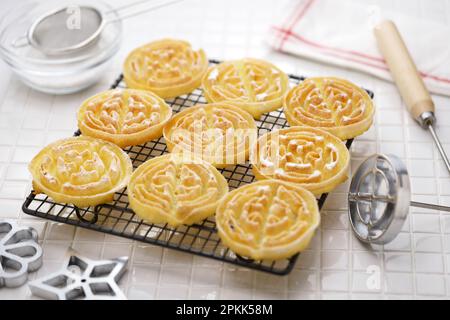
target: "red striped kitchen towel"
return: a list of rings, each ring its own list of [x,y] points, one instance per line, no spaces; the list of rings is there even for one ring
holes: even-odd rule
[[[293,54],[327,63],[359,70],[387,80],[392,81],[389,71],[378,49],[373,32],[373,28],[382,17],[394,20],[406,42],[427,86],[431,92],[450,96],[450,28],[446,25],[431,20],[419,19],[372,5],[365,5],[353,0],[295,0],[290,2],[285,14],[271,28],[269,34],[269,44],[278,51]]]

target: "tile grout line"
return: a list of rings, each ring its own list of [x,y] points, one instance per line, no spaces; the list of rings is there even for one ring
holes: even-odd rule
[[[319,232],[320,230],[320,236],[318,241],[319,243],[318,248],[319,246],[319,252],[318,256],[317,269],[315,272],[316,280],[316,284],[314,289],[314,293],[319,297],[319,299],[323,300],[322,285],[321,286],[322,270],[322,266],[323,262],[322,260],[323,244],[322,237],[323,239],[323,227],[321,223],[320,227]]]
[[[218,300],[222,299],[223,291],[223,287],[225,283],[225,270],[226,266],[222,263],[221,265],[221,269],[220,284],[218,290],[219,291],[218,294],[217,300]]]
[[[413,299],[415,300],[417,296],[417,280],[415,258],[415,249],[414,236],[413,213],[410,207],[408,208],[409,226],[409,238],[411,251],[410,252],[411,265],[412,269],[411,273],[413,278]],[[407,113],[403,113],[402,121],[404,133],[408,136],[405,137],[408,142],[409,135],[404,124],[408,121],[406,117],[412,117]],[[408,143],[404,143],[405,153],[407,155],[406,159],[406,163],[407,167],[411,167],[411,160],[409,156],[409,152],[410,152]],[[403,100],[401,100],[402,107],[406,109],[406,106]],[[433,153],[433,162],[434,160],[434,151]],[[411,195],[413,193],[411,187]]]
[[[449,288],[449,284],[447,283],[447,279],[450,267],[446,258],[446,254],[445,231],[445,226],[443,226],[443,215],[442,211],[439,211],[439,218],[440,238],[442,250],[441,254],[441,258],[443,263],[444,270],[444,296],[448,297]],[[437,187],[437,198],[439,205],[441,202],[441,191],[440,184],[439,161],[443,159],[438,159],[438,164],[434,166],[434,170]],[[448,12],[449,4],[447,0],[444,4],[445,11]],[[447,26],[449,23],[449,19],[447,15],[445,15],[445,22]],[[433,152],[433,159],[436,164],[436,160]]]
[[[386,296],[386,286],[385,282],[386,274],[385,255],[386,253],[384,244],[378,248],[381,249],[375,254],[379,255],[380,280],[380,293],[383,297]],[[375,125],[377,130],[377,134],[375,142],[376,146],[377,153],[382,153],[381,146],[381,137],[379,121]],[[405,135],[404,120],[402,115],[401,124],[403,132],[403,146],[406,144],[405,141],[407,139]],[[399,96],[397,91],[394,91],[394,96],[398,97]],[[406,157],[408,157],[404,146],[403,151]],[[377,109],[375,115],[378,119],[379,113]],[[380,98],[376,93],[377,91],[374,87],[376,97]],[[392,84],[391,86],[395,88]],[[376,102],[378,103],[378,98]]]
[[[30,96],[32,89],[28,88],[26,100],[24,104],[25,109],[26,108],[29,102]],[[30,190],[31,183],[28,178],[28,180],[26,186],[26,192],[29,192]],[[19,137],[17,137],[15,142],[13,151],[11,155],[12,157],[16,149]],[[21,121],[18,131],[21,130],[22,127],[25,120],[25,117],[23,117],[22,116]],[[23,212],[21,212],[18,217],[18,222],[21,223],[22,219]],[[11,161],[8,165],[8,168],[12,161],[12,158],[11,157]],[[3,185],[4,183],[6,181],[3,181]]]
[[[155,294],[155,300],[159,300],[160,298],[160,289],[161,284],[162,272],[163,261],[165,260],[166,250],[167,250],[166,248],[162,248],[161,257],[160,263],[158,267],[159,267],[157,280]]]
[[[349,222],[347,228],[348,230],[348,238],[349,236],[348,243],[349,248],[348,246],[347,254],[349,255],[347,259],[348,259],[349,273],[349,288],[350,296],[353,295],[353,279],[354,275],[353,264],[354,263],[353,258],[353,244],[354,238],[352,235],[352,228]],[[353,175],[354,171],[352,166],[351,164],[349,169],[350,173],[350,180]],[[349,208],[347,208],[347,217],[349,213]],[[355,142],[358,143],[358,139],[355,139]],[[349,151],[352,152],[353,148]]]
[[[124,284],[125,288],[125,293],[128,299],[131,282],[131,273],[132,267],[134,264],[135,253],[136,241],[133,241],[131,244],[131,252],[127,266],[127,278]],[[104,242],[103,247],[104,249],[105,243],[105,242]]]
[[[194,257],[192,257],[191,261],[191,265],[189,274],[190,274],[189,280],[188,291],[187,293],[188,299],[192,300],[192,288],[193,284],[194,266]]]
[[[45,230],[43,234],[42,245],[42,249],[47,244],[49,240],[48,238],[48,234],[50,231],[51,226],[50,225],[51,222],[49,221],[45,221]],[[54,95],[52,95],[51,101],[51,105],[50,109],[47,114],[48,119],[44,128],[44,135],[46,141],[47,139],[48,134],[48,130],[49,114],[50,114],[52,109],[53,109],[54,103]],[[22,130],[23,124],[22,122],[20,129],[21,130]],[[26,213],[21,212],[21,214],[20,216]],[[75,238],[76,231],[75,229],[74,236]],[[25,120],[25,116],[23,120],[24,122]],[[31,89],[29,90],[33,90],[35,89]],[[73,246],[73,241],[72,244]]]

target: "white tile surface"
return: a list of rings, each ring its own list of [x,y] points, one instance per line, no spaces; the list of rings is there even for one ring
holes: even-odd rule
[[[385,258],[384,260],[386,272],[387,271],[412,272],[412,258],[410,253],[385,253]]]
[[[385,278],[385,284],[386,292],[390,294],[411,294],[414,292],[414,288],[413,275],[410,273],[386,273]]]
[[[442,275],[432,274],[417,274],[416,277],[417,294],[421,295],[430,296],[442,296],[446,294],[446,288],[445,290],[446,284],[445,279]]]
[[[349,290],[349,275],[348,271],[346,272],[342,271],[330,272],[326,271],[321,273],[321,289],[324,291],[344,291],[344,292]]]
[[[450,205],[450,178],[427,132],[420,129],[405,111],[395,87],[391,84],[354,72],[274,53],[264,43],[265,31],[274,14],[284,6],[285,1],[189,0],[175,10],[167,8],[153,14],[125,22],[125,37],[122,50],[116,58],[115,68],[106,74],[99,84],[78,94],[57,97],[40,93],[26,87],[0,63],[0,111],[0,218],[15,219],[38,230],[44,250],[44,266],[32,278],[58,269],[65,252],[70,245],[92,258],[108,258],[121,255],[130,256],[129,268],[120,285],[130,299],[273,299],[278,298],[301,299],[377,299],[450,298],[450,214],[421,209],[413,209],[403,231],[395,241],[383,247],[370,248],[361,244],[352,234],[347,218],[346,190],[348,182],[330,195],[322,214],[322,224],[309,249],[301,255],[296,266],[289,276],[280,278],[196,256],[99,233],[50,222],[28,216],[21,212],[22,202],[30,187],[27,163],[39,149],[49,142],[71,135],[76,128],[75,110],[83,99],[107,87],[120,72],[121,62],[127,53],[137,45],[162,37],[175,37],[191,41],[195,47],[202,46],[211,58],[225,59],[253,56],[270,60],[286,71],[307,75],[333,74],[366,85],[375,92],[378,111],[375,126],[355,142],[352,148],[352,173],[364,158],[376,152],[394,153],[405,160],[411,174],[414,200]],[[449,23],[450,5],[447,0],[381,1],[371,0],[370,2],[391,6],[410,14]],[[450,125],[449,98],[436,97],[439,124],[438,131],[450,153]],[[31,297],[28,287],[15,289],[0,289],[0,299],[26,299]],[[375,289],[367,284],[374,280],[380,284]],[[0,7],[13,4],[13,1],[2,1]],[[122,0],[110,0],[113,5],[122,4]]]

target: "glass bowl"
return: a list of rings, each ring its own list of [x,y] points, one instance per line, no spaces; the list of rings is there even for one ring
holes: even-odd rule
[[[46,1],[30,0],[4,15],[0,20],[0,55],[22,81],[34,89],[48,93],[57,94],[66,94],[79,91],[92,85],[102,77],[111,65],[112,59],[120,47],[122,36],[122,22],[118,19],[118,15],[111,6],[101,1],[71,1],[60,0]],[[69,54],[49,56],[29,45],[22,47],[16,47],[13,43],[18,39],[26,35],[33,22],[42,15],[58,8],[76,5],[87,5],[94,6],[103,12],[110,12],[109,17],[117,21],[105,25],[97,41],[90,46]]]

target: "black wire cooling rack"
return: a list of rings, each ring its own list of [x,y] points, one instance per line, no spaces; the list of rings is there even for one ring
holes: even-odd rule
[[[56,203],[46,195],[30,193],[23,205],[23,210],[26,214],[126,238],[190,253],[278,275],[286,275],[292,270],[298,258],[298,254],[288,259],[273,261],[254,261],[236,255],[222,244],[217,234],[214,217],[209,218],[198,224],[173,228],[167,225],[146,223],[142,220],[130,209],[126,189],[116,193],[112,203],[85,208],[78,208],[72,205]],[[125,150],[129,155],[135,168],[150,158],[167,153],[167,148],[163,137],[145,144],[126,148]],[[229,167],[220,170],[228,181],[231,190],[254,181],[254,176],[251,170],[251,164]],[[289,127],[282,111],[278,110],[263,115],[257,123],[259,135],[277,129]],[[206,102],[201,89],[197,89],[190,94],[167,100],[175,113],[194,105]],[[121,74],[110,88],[126,88]],[[289,78],[292,84],[297,84],[305,78],[290,74]],[[321,209],[328,195],[324,193],[318,200],[319,208]],[[353,140],[348,140],[347,149],[351,146]],[[220,61],[210,60],[210,64],[216,64]],[[374,93],[369,92],[372,98]],[[77,131],[74,135],[80,135]]]

